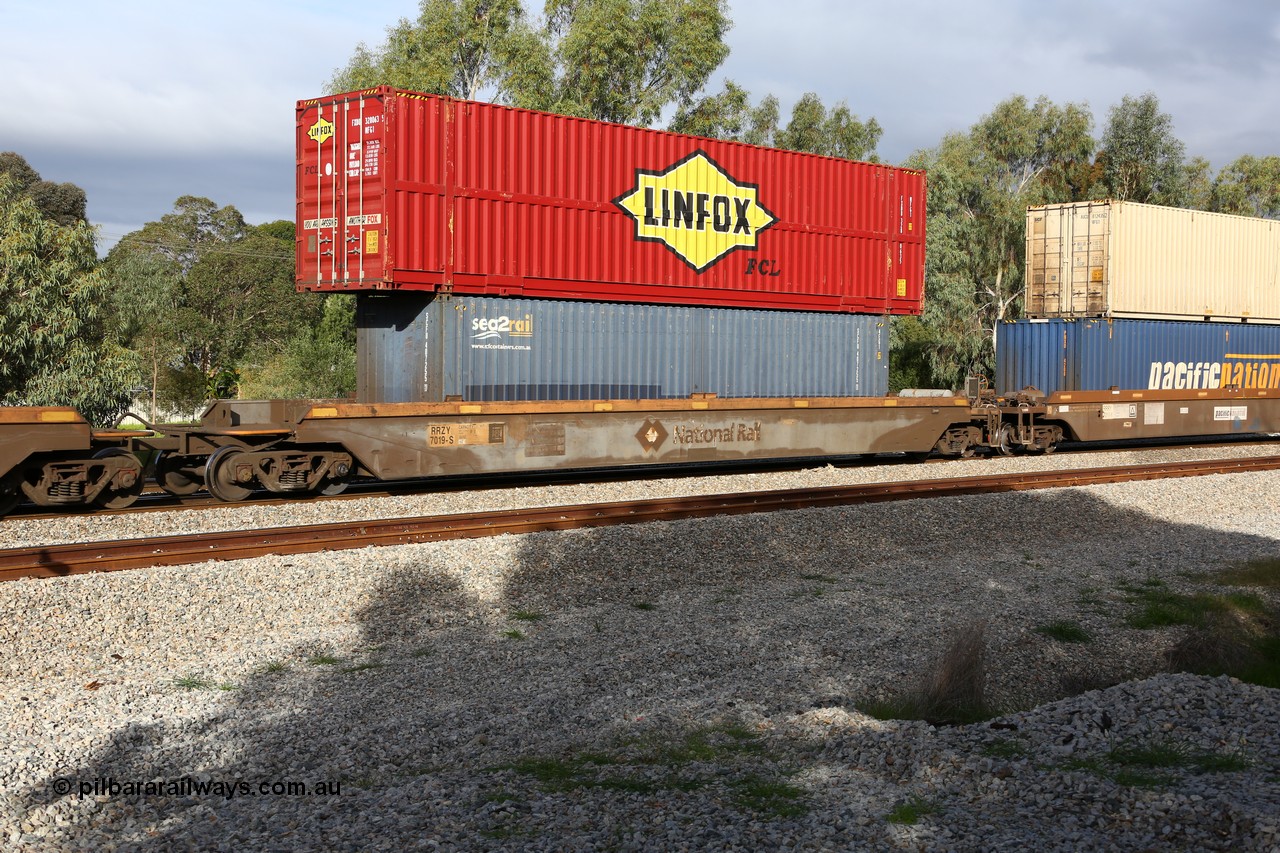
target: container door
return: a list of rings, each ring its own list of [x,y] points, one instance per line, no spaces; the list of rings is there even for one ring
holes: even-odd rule
[[[386,285],[383,260],[386,254],[384,196],[384,99],[381,94],[343,96],[299,104],[297,116],[297,284],[314,289],[370,288]]]
[[[913,306],[918,306],[923,296],[923,274],[925,259],[925,180],[922,173],[898,170],[889,172],[887,191],[889,211],[889,278],[887,292],[890,296],[888,309],[895,312],[914,313]]]

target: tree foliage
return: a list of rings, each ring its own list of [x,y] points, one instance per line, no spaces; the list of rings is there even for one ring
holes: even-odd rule
[[[476,100],[487,87],[503,92],[514,56],[528,49],[527,44],[533,36],[520,0],[421,0],[417,20],[402,18],[388,29],[386,43],[375,50],[361,43],[345,67],[336,71],[328,86],[331,92],[351,91],[386,84],[417,91]]]
[[[1280,218],[1280,156],[1262,156],[1244,155],[1225,167],[1215,178],[1211,190],[1211,209],[1228,214],[1270,218]]]
[[[703,97],[677,110],[670,125],[671,130],[696,135],[851,159],[879,162],[875,150],[884,131],[874,117],[863,122],[850,109],[846,101],[840,101],[829,111],[816,93],[807,93],[794,104],[790,119],[785,127],[780,127],[780,104],[775,96],[767,95],[753,108],[748,92],[731,80],[726,80],[724,90],[717,94]]]
[[[1025,212],[1028,205],[1072,200],[1061,196],[1069,185],[1061,179],[1088,161],[1093,149],[1090,112],[1082,104],[1055,105],[1043,96],[1032,104],[1019,95],[1000,103],[966,133],[948,135],[937,149],[918,155],[912,164],[928,169],[928,250],[924,323],[935,335],[934,345],[926,350],[934,383],[961,388],[966,371],[989,367],[994,350],[994,333],[999,320],[1014,318],[1024,287],[1023,276]]]
[[[548,0],[545,7],[546,23],[543,30],[552,64],[550,100],[542,106],[557,112],[610,121],[650,126],[669,105],[687,106],[729,54],[724,39],[730,25],[725,0]]]
[[[285,222],[249,227],[234,206],[219,207],[209,199],[186,196],[177,199],[174,211],[121,239],[104,264],[113,284],[112,321],[123,342],[142,355],[157,404],[190,412],[207,398],[234,395],[236,378],[243,366],[268,361],[302,330],[319,320],[320,299],[312,294],[297,294],[294,289],[293,225]]]
[[[23,157],[15,152],[0,152],[0,175],[8,175],[14,183],[17,192],[32,199],[36,206],[47,219],[59,225],[72,225],[86,221],[87,198],[83,189],[73,183],[58,183],[42,180],[37,171],[31,167]]]
[[[546,0],[542,25],[530,23],[519,0],[422,0],[417,20],[402,19],[389,29],[386,43],[374,50],[361,43],[347,65],[336,72],[329,85],[330,91],[345,91],[381,84],[471,99],[488,92],[498,102],[596,119],[646,125],[656,120],[669,105],[688,105],[729,52],[723,40],[730,24],[725,0]]]
[[[98,270],[94,230],[84,222],[62,225],[46,217],[32,198],[23,194],[16,181],[0,173],[0,353],[0,402],[10,405],[67,405],[76,407],[90,420],[101,425],[112,421],[127,408],[130,388],[137,382],[137,363],[132,354],[104,339],[101,319],[107,283]]]
[[[324,299],[321,320],[316,327],[299,329],[280,352],[260,365],[244,370],[241,387],[246,396],[257,398],[343,398],[356,390],[355,297],[348,294],[331,294]]]
[[[1174,135],[1172,116],[1160,111],[1158,100],[1154,93],[1149,92],[1139,97],[1125,96],[1119,104],[1111,108],[1107,126],[1103,133],[1099,158],[1103,165],[1103,180],[1107,195],[1115,199],[1181,207],[1186,201],[1188,188],[1184,160],[1186,146]]]

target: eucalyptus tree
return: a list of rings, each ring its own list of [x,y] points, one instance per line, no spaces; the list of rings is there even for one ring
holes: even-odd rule
[[[776,96],[767,95],[753,108],[748,92],[731,80],[726,80],[723,92],[703,97],[676,111],[670,126],[671,130],[697,135],[857,160],[879,162],[875,150],[884,130],[873,117],[864,122],[850,110],[847,101],[841,101],[828,111],[816,93],[806,93],[794,104],[787,126],[780,127],[780,105]]]
[[[533,38],[521,0],[421,0],[417,19],[402,18],[388,29],[386,42],[375,50],[360,42],[347,65],[335,72],[328,85],[330,92],[351,91],[384,84],[413,90],[475,100],[488,88],[501,89],[508,75],[508,65],[513,55],[528,50],[527,40]]]
[[[14,183],[17,193],[31,198],[44,216],[59,225],[72,225],[86,221],[87,198],[84,189],[72,183],[59,183],[43,180],[37,171],[29,165],[25,158],[15,152],[0,152],[0,174],[8,175]]]
[[[127,407],[131,390],[138,380],[137,360],[128,351],[106,339],[102,319],[108,284],[97,263],[94,229],[82,221],[62,225],[46,216],[31,197],[22,193],[16,181],[0,173],[0,354],[0,402],[9,405],[67,405],[75,407],[94,423],[110,423]]]
[[[935,346],[927,351],[932,373],[937,383],[958,387],[968,369],[990,366],[999,321],[1015,317],[1024,288],[1025,220],[1027,205],[1070,200],[1060,177],[1089,160],[1094,147],[1091,114],[1083,104],[1056,105],[1043,96],[1032,103],[1020,95],[1003,101],[965,133],[949,134],[936,149],[916,155],[909,164],[929,170],[927,231],[930,244],[926,272],[927,301],[923,321],[935,336]]]
[[[1211,192],[1211,206],[1213,210],[1231,214],[1280,219],[1280,157],[1272,155],[1266,156],[1243,155],[1220,171],[1214,180]]]
[[[328,83],[332,92],[383,84],[470,99],[486,96],[496,102],[603,120],[642,125],[652,125],[669,106],[688,106],[729,52],[723,40],[730,25],[725,0],[546,0],[541,21],[532,21],[520,0],[421,0],[417,20],[402,19],[388,30],[387,42],[374,50],[361,43],[348,63]]]
[[[284,349],[298,329],[313,325],[319,318],[321,298],[294,290],[293,225],[287,221],[252,227],[233,206],[219,206],[207,198],[185,196],[176,200],[174,211],[124,237],[109,254],[104,265],[113,285],[112,321],[123,343],[138,352],[146,363],[156,401],[166,407],[190,411],[206,399],[236,394],[236,378],[241,367],[266,361]]]
[[[1115,199],[1182,207],[1188,200],[1188,174],[1185,162],[1185,145],[1174,135],[1172,116],[1161,111],[1155,94],[1150,92],[1138,97],[1126,96],[1110,110],[1107,125],[1102,135],[1099,160],[1102,164],[1102,178],[1108,196]]]

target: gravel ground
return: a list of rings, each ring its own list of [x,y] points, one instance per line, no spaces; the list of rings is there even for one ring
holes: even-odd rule
[[[1280,553],[1280,473],[1263,473],[805,511],[222,563],[4,584],[0,659],[0,845],[13,849],[408,850],[1025,850],[1273,850],[1280,847],[1280,693],[1227,679],[1157,673],[1184,629],[1133,630],[1125,588],[1205,589],[1204,572]],[[497,506],[887,479],[1080,464],[1057,458],[759,474],[751,477],[606,484],[191,513],[0,523],[7,544],[177,531],[196,522],[243,526],[363,512],[383,517]],[[966,626],[984,625],[987,700],[1005,711],[992,721],[952,727],[875,720],[857,710],[915,684]],[[1091,635],[1088,643],[1057,642],[1034,629],[1070,619]],[[1133,454],[1106,454],[1092,464],[1125,464]]]

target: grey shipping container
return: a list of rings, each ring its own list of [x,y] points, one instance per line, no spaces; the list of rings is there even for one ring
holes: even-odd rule
[[[888,390],[888,317],[872,315],[492,297],[397,293],[392,295],[358,294],[358,399],[362,402],[437,402],[452,398],[473,401],[680,398],[703,392],[723,397],[883,396]]]
[[[1045,392],[1155,389],[1280,388],[1280,325],[1134,319],[1090,320],[1051,319],[1002,323],[998,329],[996,390],[1010,393],[1031,385]]]

